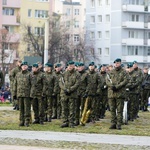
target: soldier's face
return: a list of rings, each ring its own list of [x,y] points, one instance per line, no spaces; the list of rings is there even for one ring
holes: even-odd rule
[[[68,65],[68,70],[70,71],[74,69],[75,67],[75,65],[73,63],[72,65]]]
[[[46,65],[45,70],[46,72],[50,72],[51,71],[51,67],[47,67]]]
[[[35,72],[39,71],[38,70],[38,68],[34,67],[32,67],[32,71]]]
[[[115,68],[117,68],[121,66],[121,62],[115,62],[114,65]]]
[[[101,71],[103,72],[106,71],[106,67],[102,66],[104,67],[101,67]]]
[[[57,67],[56,69],[55,67],[56,72],[59,72],[61,69],[61,67]]]
[[[21,68],[23,70],[27,70],[28,68],[28,66],[26,65],[22,65]]]
[[[79,72],[83,70],[84,70],[84,66],[78,66],[77,69]]]
[[[133,68],[137,68],[138,66],[138,64],[136,62],[134,65],[133,63]]]
[[[148,73],[148,69],[144,69],[143,72],[147,74]]]
[[[93,66],[89,66],[89,70],[94,70],[95,68],[94,64]]]

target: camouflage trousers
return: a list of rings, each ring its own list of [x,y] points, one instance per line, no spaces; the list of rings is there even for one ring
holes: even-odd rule
[[[32,103],[34,114],[34,119],[37,121],[42,121],[43,123],[44,119],[44,101],[40,95],[39,97],[33,98],[32,99]]]
[[[27,98],[23,97],[19,97],[21,98],[17,98],[19,99],[20,116],[19,120],[20,118],[20,123],[29,123],[31,116],[31,101],[29,97]]]
[[[63,97],[63,99],[61,99],[62,105],[62,118],[64,123],[69,123],[70,125],[74,124],[75,118],[75,105],[76,99],[74,98]]]
[[[52,116],[52,106],[53,100],[52,96],[46,96],[44,99],[44,109],[45,115],[47,115],[50,119]]]
[[[61,105],[61,99],[60,94],[57,94],[55,98],[53,100],[53,116],[57,118],[58,119],[62,118],[61,117],[61,108],[62,110]]]
[[[141,106],[141,107],[143,110],[147,110],[148,106],[148,99],[150,95],[150,90],[145,90],[145,88],[142,92]]]
[[[109,98],[109,101],[108,99],[109,103],[111,116],[111,123],[114,124],[121,125],[122,124],[123,116],[123,111],[124,103],[124,99],[118,98]]]

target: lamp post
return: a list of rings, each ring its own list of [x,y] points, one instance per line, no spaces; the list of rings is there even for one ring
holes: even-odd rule
[[[44,63],[45,65],[48,61],[48,49],[49,35],[49,20],[47,19],[45,23],[45,35],[44,48]]]

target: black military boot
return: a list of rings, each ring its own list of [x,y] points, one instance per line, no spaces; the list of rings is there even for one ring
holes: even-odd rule
[[[29,127],[29,123],[27,121],[24,125],[24,126]]]
[[[118,125],[117,128],[118,130],[122,130],[121,125]]]
[[[74,126],[78,126],[79,124],[79,120],[77,120],[74,125]]]
[[[48,122],[51,122],[52,121],[51,117],[48,117]]]
[[[32,123],[35,124],[39,124],[40,123],[39,120],[36,120]]]
[[[24,126],[24,122],[20,122],[19,126]]]
[[[109,129],[116,129],[116,124],[112,124]]]
[[[67,123],[63,123],[61,126],[61,128],[69,127],[69,124]]]
[[[69,126],[70,128],[74,128],[76,126],[74,125],[76,124],[73,123],[69,124]]]
[[[48,120],[47,115],[45,115],[44,120],[44,122],[47,122]]]
[[[44,122],[42,121],[39,122],[41,123],[39,124],[44,125]]]

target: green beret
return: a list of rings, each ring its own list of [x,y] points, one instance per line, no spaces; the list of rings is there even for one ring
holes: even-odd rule
[[[68,65],[70,65],[74,64],[74,61],[68,61]]]
[[[61,64],[59,63],[58,62],[55,66],[55,68],[60,67],[61,67]]]
[[[94,62],[90,62],[89,65],[90,66],[94,66],[96,64]]]
[[[133,64],[136,64],[137,62],[138,61],[133,61]]]
[[[128,63],[127,66],[127,68],[129,68],[133,67],[133,63]]]
[[[121,62],[121,60],[122,59],[118,58],[114,61],[114,63],[119,62]]]
[[[78,66],[84,66],[84,63],[80,62],[79,62]]]
[[[26,62],[22,62],[21,65],[22,67],[24,65],[28,65],[28,63]]]
[[[53,67],[54,66],[50,63],[46,63],[45,66],[49,67]]]
[[[38,64],[33,64],[32,67],[38,68]]]
[[[79,62],[75,62],[75,66],[78,66],[79,64]]]
[[[121,67],[124,67],[124,64],[121,64]]]

